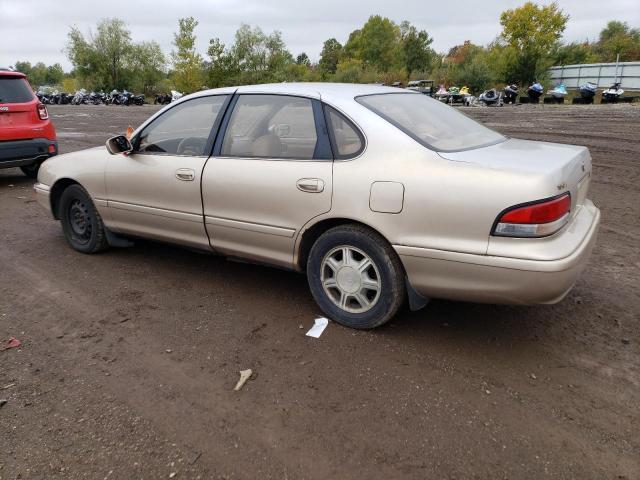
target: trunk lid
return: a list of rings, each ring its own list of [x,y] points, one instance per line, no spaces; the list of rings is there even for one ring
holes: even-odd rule
[[[440,156],[448,160],[467,163],[493,170],[518,174],[537,180],[540,192],[538,198],[523,199],[522,202],[533,201],[555,196],[567,192],[571,193],[572,204],[571,208],[573,216],[585,201],[588,190],[592,166],[590,153],[586,147],[553,143],[514,139],[509,139],[498,144],[480,148],[457,152],[439,152]]]

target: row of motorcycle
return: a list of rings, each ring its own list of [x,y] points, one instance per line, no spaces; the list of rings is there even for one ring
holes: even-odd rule
[[[38,91],[36,94],[41,103],[48,105],[64,105],[68,104],[75,105],[123,105],[127,106],[132,105],[142,106],[145,102],[145,97],[143,94],[135,95],[127,90],[119,91],[115,89],[109,93],[99,92],[88,92],[84,89],[81,89],[72,94],[70,93],[54,91],[48,91],[43,89]],[[171,93],[155,95],[153,104],[165,105],[177,100],[184,95],[180,92],[171,89]]]
[[[99,105],[103,104],[108,105],[133,105],[142,106],[145,102],[144,94],[136,95],[126,90],[120,91],[114,90],[109,93],[101,92],[88,92],[84,89],[80,89],[73,94],[58,91],[50,92],[38,91],[36,94],[41,103],[48,105],[63,105],[67,104],[76,105]]]
[[[439,100],[450,104],[459,103],[469,106],[481,105],[486,106],[501,106],[506,103],[515,104],[520,92],[518,85],[514,84],[509,84],[501,90],[494,88],[484,91],[477,97],[471,95],[467,87],[450,87],[446,89],[442,84],[433,96]],[[594,82],[587,82],[579,86],[578,91],[580,95],[579,102],[574,98],[574,103],[593,103],[598,87]],[[602,92],[603,103],[614,103],[623,98],[623,90],[620,83],[616,83]],[[535,82],[526,89],[528,103],[539,103],[540,99],[544,94],[544,88],[541,83]],[[562,103],[568,92],[565,85],[561,83],[546,92],[547,97],[555,102]]]

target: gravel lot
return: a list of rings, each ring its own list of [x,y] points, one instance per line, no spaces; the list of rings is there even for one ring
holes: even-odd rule
[[[595,164],[590,197],[602,208],[603,224],[591,262],[569,297],[555,306],[511,307],[434,301],[420,313],[403,312],[390,325],[372,332],[353,331],[331,323],[318,341],[304,335],[319,312],[310,296],[304,276],[147,242],[93,256],[78,254],[66,246],[60,227],[34,201],[32,182],[16,170],[0,170],[0,340],[19,337],[23,347],[0,352],[0,422],[0,479],[88,478],[93,479],[181,478],[224,479],[499,479],[638,479],[640,470],[640,108],[633,106],[527,106],[469,109],[467,113],[504,133],[515,137],[588,145]],[[62,153],[102,144],[106,138],[144,120],[156,107],[54,106],[50,109],[58,130]],[[252,368],[256,375],[240,392],[232,391],[241,369]]]

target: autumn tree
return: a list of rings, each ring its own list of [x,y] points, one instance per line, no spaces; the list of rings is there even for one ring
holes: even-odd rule
[[[515,64],[511,66],[511,76],[523,84],[527,84],[533,81],[539,73],[546,71],[552,62],[551,53],[558,43],[566,27],[569,16],[564,14],[556,2],[541,6],[531,2],[526,2],[523,6],[503,12],[500,17],[500,23],[502,27],[500,38],[515,54]]]

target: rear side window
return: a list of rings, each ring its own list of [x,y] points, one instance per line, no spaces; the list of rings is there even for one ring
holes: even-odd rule
[[[426,147],[437,151],[448,152],[472,149],[494,144],[504,141],[505,137],[466,116],[455,109],[425,95],[414,93],[394,93],[390,94],[379,94],[356,97],[357,101],[395,126]]]
[[[32,101],[34,97],[34,95],[28,83],[24,78],[14,77],[6,77],[0,76],[0,103],[24,103]]]
[[[345,159],[352,158],[360,154],[364,148],[364,138],[357,128],[341,114],[332,107],[325,106],[327,121],[331,134],[335,159]]]
[[[247,94],[239,96],[227,127],[221,150],[221,155],[233,157],[250,158],[292,159],[313,160],[318,140],[312,103],[311,99],[281,95],[259,95]]]
[[[214,125],[221,111],[227,96],[220,95],[214,96],[201,97],[186,101],[172,108],[156,119],[144,129],[138,137],[136,152],[170,155],[199,156],[208,156],[211,149],[210,139]]]

